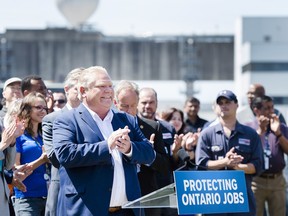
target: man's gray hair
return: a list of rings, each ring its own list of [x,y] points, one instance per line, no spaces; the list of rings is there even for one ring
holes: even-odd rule
[[[85,69],[86,68],[80,67],[78,68],[76,68],[70,71],[67,75],[64,81],[64,86],[68,86],[69,88],[75,86],[75,84],[77,84],[80,78],[82,73]]]
[[[137,95],[139,98],[139,89],[138,85],[134,82],[126,80],[122,80],[115,86],[114,90],[115,94],[115,99],[118,103],[118,97],[121,91],[124,90],[133,90]]]

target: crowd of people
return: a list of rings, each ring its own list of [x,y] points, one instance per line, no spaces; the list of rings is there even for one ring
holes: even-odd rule
[[[107,70],[99,65],[86,68],[76,68],[69,72],[65,78],[63,92],[50,92],[41,77],[33,75],[22,78],[14,77],[6,80],[3,87],[3,97],[0,118],[1,141],[0,146],[0,203],[1,215],[32,216],[76,215],[125,216],[139,215],[154,216],[177,216],[177,210],[172,208],[125,209],[121,207],[125,204],[173,183],[173,171],[180,168],[194,170],[243,170],[245,174],[249,207],[249,212],[221,214],[216,215],[268,215],[273,216],[286,215],[286,183],[283,171],[285,167],[285,156],[288,152],[288,131],[285,120],[280,111],[274,108],[273,99],[265,94],[265,88],[260,84],[251,84],[247,94],[248,105],[238,110],[237,96],[231,90],[222,90],[216,95],[213,104],[216,119],[209,121],[199,117],[200,100],[194,97],[188,98],[181,109],[172,106],[166,110],[157,111],[158,103],[157,93],[154,88],[147,87],[140,89],[135,82],[123,80],[114,86]],[[189,167],[182,166],[185,161],[178,154],[180,150],[185,151],[190,160]]]

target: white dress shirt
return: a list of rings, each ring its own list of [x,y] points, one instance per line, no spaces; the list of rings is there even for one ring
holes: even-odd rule
[[[110,207],[121,206],[127,202],[125,179],[124,171],[122,161],[122,154],[115,147],[112,151],[110,148],[110,153],[111,153],[113,161],[112,162],[114,166],[114,176],[113,181],[112,192],[110,202]],[[105,140],[107,140],[110,135],[114,131],[112,126],[113,112],[110,110],[106,116],[103,120],[93,111],[83,104],[88,110],[97,124]]]

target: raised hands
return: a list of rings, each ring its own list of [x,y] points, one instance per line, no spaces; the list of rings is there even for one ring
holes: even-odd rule
[[[225,158],[225,159],[227,163],[227,167],[231,168],[236,169],[237,166],[242,162],[244,158],[240,155],[239,155],[235,152],[235,148],[234,147],[232,148],[226,153]]]
[[[197,145],[198,139],[200,132],[200,131],[198,132],[194,132],[196,133],[189,132],[183,136],[182,142],[181,144],[184,149],[189,151],[190,150],[191,150]]]
[[[278,116],[276,114],[272,114],[270,118],[270,126],[271,130],[274,134],[278,134],[281,133],[280,128],[281,123]]]
[[[108,145],[110,148],[112,150],[116,148],[119,151],[125,154],[129,153],[131,149],[131,143],[130,138],[128,134],[130,131],[130,130],[127,125],[122,129],[120,128],[112,133],[108,138]]]
[[[154,144],[155,134],[153,134],[155,133],[151,134],[149,141],[152,145],[153,149],[154,148]]]
[[[14,168],[13,173],[12,185],[16,187],[20,190],[24,192],[26,192],[26,186],[22,183],[26,178],[28,176],[33,172],[32,168],[33,167],[27,164],[22,164],[24,165],[19,165]]]
[[[5,128],[2,134],[2,139],[0,143],[0,150],[2,151],[8,147],[10,145],[14,145],[15,141],[16,138],[22,134],[23,134],[24,130],[24,124],[23,122],[19,122],[15,119],[7,128]]]
[[[269,118],[264,116],[265,115],[260,115],[258,119],[258,121],[259,129],[257,130],[259,135],[260,135],[264,134],[267,130],[267,128],[270,122],[269,123]]]

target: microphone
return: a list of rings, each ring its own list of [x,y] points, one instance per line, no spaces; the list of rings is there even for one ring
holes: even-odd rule
[[[204,170],[208,170],[206,169],[208,168],[200,165],[197,165],[190,160],[190,157],[186,151],[182,148],[180,148],[177,153],[177,154],[180,159],[180,160],[184,162],[184,165],[176,169],[175,171],[178,171],[183,169],[183,171],[185,167],[186,168],[190,170],[198,170],[199,168]]]
[[[194,164],[190,161],[190,157],[186,151],[182,148],[181,148],[177,151],[177,155],[180,159],[180,160],[184,162],[184,165],[183,165],[175,170],[175,171],[184,170],[186,168],[187,170],[189,166],[191,169],[191,165],[195,170],[196,165]]]
[[[178,157],[184,162],[186,162],[190,160],[190,157],[186,151],[182,148],[180,148],[177,152]]]

